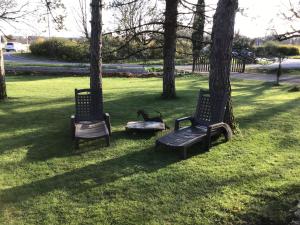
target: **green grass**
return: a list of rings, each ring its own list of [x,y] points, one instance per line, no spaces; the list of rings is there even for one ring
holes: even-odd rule
[[[135,120],[137,109],[143,108],[154,113],[151,109],[161,111],[169,125],[173,124],[173,120],[179,117],[189,115],[193,112],[199,88],[207,88],[207,80],[201,77],[193,76],[177,78],[177,90],[179,98],[171,101],[165,101],[158,98],[161,91],[161,79],[156,78],[142,79],[103,78],[104,85],[105,111],[110,113],[113,127],[112,144],[108,149],[103,141],[96,141],[84,144],[79,151],[74,151],[69,130],[69,116],[74,112],[74,88],[86,88],[90,81],[85,77],[19,77],[7,76],[7,82],[10,99],[0,105],[0,224],[149,224],[203,224],[208,225],[241,224],[286,224],[291,220],[289,211],[300,197],[300,93],[288,93],[289,86],[272,87],[272,85],[259,82],[233,81],[233,96],[235,113],[240,125],[241,133],[228,143],[216,145],[208,152],[203,151],[202,145],[195,146],[188,160],[180,161],[177,152],[167,150],[155,152],[153,148],[157,136],[145,136],[129,135],[123,132],[126,121]]]

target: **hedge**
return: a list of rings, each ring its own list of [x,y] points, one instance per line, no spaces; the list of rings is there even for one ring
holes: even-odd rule
[[[74,61],[87,62],[89,58],[89,51],[88,44],[83,42],[79,42],[61,38],[53,38],[48,40],[32,43],[30,46],[31,53],[34,55],[41,56],[54,59],[58,59],[66,61]]]

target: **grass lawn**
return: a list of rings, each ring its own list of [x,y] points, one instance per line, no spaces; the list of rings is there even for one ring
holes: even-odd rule
[[[122,225],[131,224],[234,224],[273,225],[286,224],[291,219],[289,211],[300,197],[300,93],[289,93],[287,86],[274,87],[265,83],[249,81],[233,81],[233,97],[236,116],[240,124],[241,133],[228,143],[216,145],[208,152],[203,151],[201,146],[195,146],[189,158],[183,161],[179,160],[178,153],[166,150],[155,152],[153,148],[157,136],[133,136],[123,133],[126,121],[136,119],[136,112],[139,108],[160,110],[169,124],[173,126],[173,119],[183,116],[189,115],[194,111],[198,89],[208,87],[206,78],[191,76],[177,78],[177,90],[180,98],[168,102],[158,99],[161,89],[161,80],[157,78],[142,79],[110,78],[103,79],[106,111],[110,113],[113,127],[112,147],[104,147],[105,142],[100,140],[84,144],[79,151],[74,151],[69,128],[69,116],[74,112],[74,88],[86,88],[90,81],[85,77],[37,77],[7,76],[9,100],[0,104],[0,224],[118,224]]]

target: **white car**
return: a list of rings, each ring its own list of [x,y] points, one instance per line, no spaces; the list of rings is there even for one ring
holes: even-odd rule
[[[5,48],[7,52],[13,51],[14,52],[24,52],[28,51],[28,47],[25,45],[21,43],[15,42],[9,42],[7,43]]]

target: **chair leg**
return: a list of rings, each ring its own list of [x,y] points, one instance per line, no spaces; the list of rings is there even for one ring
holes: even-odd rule
[[[157,140],[155,143],[154,150],[157,151],[158,151],[159,147],[159,142]]]
[[[79,148],[79,138],[76,138],[75,136],[75,142],[74,146],[75,144],[75,149],[78,150]]]
[[[70,122],[71,132],[71,136],[74,141],[75,137],[75,122],[74,118],[71,118],[71,124]]]
[[[108,136],[105,137],[106,142],[106,146],[109,147],[110,145],[110,137]]]
[[[185,147],[181,149],[181,159],[185,160],[187,157],[187,147],[186,149]]]
[[[205,145],[207,146],[205,147],[207,151],[209,151],[211,147],[211,137],[207,137]]]

